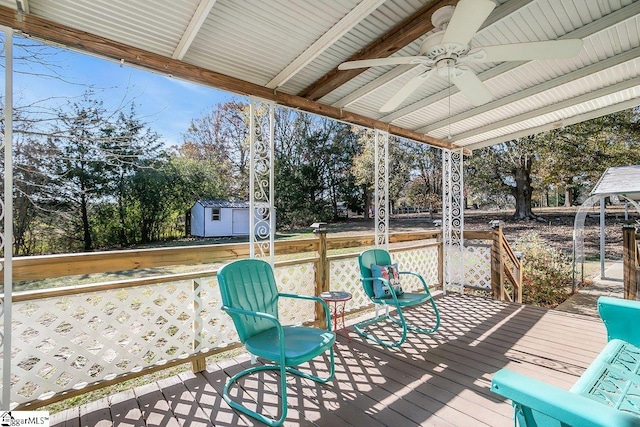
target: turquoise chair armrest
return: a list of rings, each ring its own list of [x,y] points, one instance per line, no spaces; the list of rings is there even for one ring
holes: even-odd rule
[[[221,309],[231,315],[245,315],[259,318],[263,318],[272,321],[277,328],[278,328],[281,333],[282,327],[278,319],[274,316],[268,313],[252,311],[248,310],[234,308],[222,305]]]
[[[566,426],[583,427],[623,427],[640,426],[640,417],[620,411],[582,396],[503,368],[494,375],[491,386],[492,391],[513,401],[517,419],[521,427],[562,427]]]
[[[398,273],[400,274],[404,274],[411,275],[416,277],[421,281],[422,285],[425,290],[426,293],[430,293],[429,287],[428,286],[422,275],[418,273],[410,271],[402,271]]]
[[[331,320],[330,311],[328,305],[322,298],[315,296],[304,295],[285,293],[278,293],[279,297],[292,298],[308,300],[312,300],[313,301],[318,302],[322,305],[325,312],[325,318],[327,322],[327,330],[331,332]]]
[[[640,301],[635,301],[609,297],[600,297],[598,300],[598,307],[599,313],[606,327],[609,341],[613,339],[619,339],[629,343],[640,348],[640,328],[637,327],[640,322]]]

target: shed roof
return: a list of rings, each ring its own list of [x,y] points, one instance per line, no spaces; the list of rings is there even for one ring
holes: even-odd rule
[[[259,97],[279,104],[370,127],[442,147],[474,149],[574,123],[640,105],[640,0],[495,0],[496,6],[468,43],[471,49],[504,44],[562,39],[581,39],[584,45],[577,56],[566,59],[545,59],[525,61],[471,62],[464,63],[487,87],[493,99],[476,107],[447,79],[435,76],[417,87],[393,112],[380,112],[380,108],[408,81],[425,70],[423,65],[414,63],[347,70],[337,68],[344,60],[419,55],[421,43],[435,32],[430,16],[443,6],[459,4],[458,0],[318,0],[314,2],[294,0],[155,0],[0,0],[0,23],[37,38],[177,78],[185,79],[237,93]]]
[[[592,190],[590,195],[622,195],[633,200],[640,200],[640,165],[633,166],[611,167],[606,170]]]
[[[214,200],[200,200],[196,203],[202,204],[201,205],[206,208],[244,208],[248,209],[250,206],[249,202],[243,201]]]

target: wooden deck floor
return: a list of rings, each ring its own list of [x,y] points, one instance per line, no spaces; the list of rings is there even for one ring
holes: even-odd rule
[[[567,313],[498,302],[476,297],[448,296],[438,300],[443,322],[437,334],[429,336],[411,334],[400,349],[386,349],[368,342],[351,332],[351,343],[340,335],[336,353],[336,378],[325,386],[294,377],[288,378],[289,408],[285,426],[362,426],[371,427],[394,426],[513,426],[511,405],[489,391],[492,375],[501,368],[506,367],[568,389],[606,343],[605,328],[598,319]],[[241,357],[216,365],[210,365],[207,371],[197,374],[188,373],[114,395],[110,398],[52,415],[52,426],[249,426],[263,424],[231,410],[221,397],[223,384],[229,375],[248,365],[248,357]],[[261,402],[263,411],[277,412],[277,379],[274,374],[265,373],[243,382],[242,400],[250,404]],[[415,318],[424,316],[422,309],[416,308],[409,314]],[[380,333],[395,334],[391,326]],[[322,363],[314,363],[312,368],[322,370]]]

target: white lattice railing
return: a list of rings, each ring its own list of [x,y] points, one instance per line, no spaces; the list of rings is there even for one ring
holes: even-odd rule
[[[353,296],[345,305],[345,312],[352,312],[371,305],[370,301],[361,285],[359,268],[357,256],[351,255],[329,256],[330,268],[330,282],[331,290],[342,290],[350,292]],[[421,274],[429,286],[432,287],[440,284],[439,273],[440,243],[433,242],[422,245],[399,249],[391,251],[394,262],[398,264],[400,271],[413,271]],[[412,276],[402,276],[402,288],[408,291],[423,289],[421,283]]]
[[[13,326],[14,348],[12,356],[12,401],[17,404],[38,400],[46,400],[62,392],[81,389],[102,380],[111,380],[123,375],[178,361],[183,363],[186,358],[215,349],[225,348],[237,342],[237,336],[230,318],[220,310],[221,302],[215,271],[202,273],[196,278],[177,275],[158,278],[159,283],[139,285],[134,281],[124,282],[120,285],[106,284],[74,289],[60,289],[23,299],[17,298],[13,306]],[[283,263],[274,270],[279,286],[289,292],[309,295],[314,293],[314,261]],[[288,300],[280,306],[281,319],[286,323],[295,324],[314,321],[314,305],[304,300]]]
[[[124,280],[106,283],[17,293],[14,297],[12,330],[13,340],[11,399],[13,404],[25,409],[38,407],[67,397],[152,371],[198,359],[237,346],[237,336],[230,318],[220,310],[221,300],[216,277],[217,269],[208,271]],[[316,275],[319,257],[276,262],[275,273],[281,291],[310,295],[317,292]],[[360,283],[356,254],[328,256],[330,268],[330,288],[349,290],[354,296],[347,307],[347,312],[367,306]],[[439,242],[432,243],[392,250],[392,255],[402,269],[421,272],[431,286],[439,282]],[[296,324],[315,321],[315,305],[304,300],[288,300],[280,306],[282,319],[285,323]],[[402,285],[411,288],[409,281]]]
[[[464,286],[474,288],[491,289],[491,242],[484,242],[477,240],[466,240],[463,252],[464,273]]]

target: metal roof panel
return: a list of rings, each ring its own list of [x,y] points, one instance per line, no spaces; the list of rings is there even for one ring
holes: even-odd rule
[[[592,190],[591,189],[590,195],[602,195],[625,194],[629,194],[640,193],[640,165],[632,165],[634,166],[611,167],[606,170]]]

